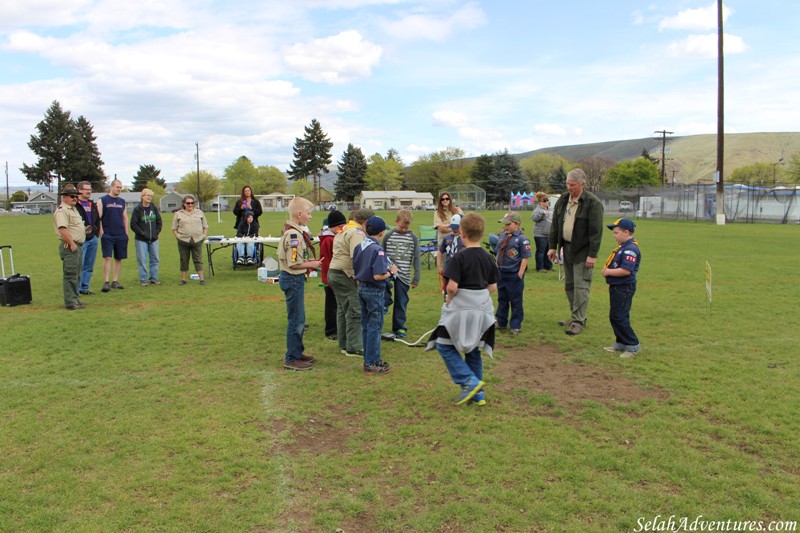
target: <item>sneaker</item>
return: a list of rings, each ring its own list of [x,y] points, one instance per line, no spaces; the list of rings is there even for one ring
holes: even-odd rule
[[[244,258],[241,257],[237,259],[236,264],[239,265],[244,265],[245,261]]]
[[[349,351],[345,349],[346,350],[340,350],[342,354],[348,357],[363,357],[364,355],[364,351],[362,350]]]
[[[105,282],[102,287],[101,292],[110,292],[111,288],[109,283],[107,282]]]
[[[114,289],[124,289],[124,287],[117,281],[113,281],[111,284],[111,288]]]
[[[149,286],[150,283],[147,281],[141,281],[140,284],[142,287],[146,287]]]
[[[187,281],[185,280],[181,280],[179,283],[179,285],[186,285],[187,283]]]
[[[521,329],[517,329],[514,328],[510,329],[510,334],[513,335],[518,335],[521,333]]]
[[[407,330],[405,329],[400,329],[396,332],[395,333],[395,338],[401,339],[403,338],[407,338]]]
[[[566,320],[562,320],[557,323],[561,326],[570,326],[572,322],[571,318]]]
[[[315,357],[304,354],[300,354],[302,355],[299,358],[299,360],[304,362],[311,363],[313,364],[315,361]]]
[[[327,335],[326,338],[333,341],[337,341],[338,339],[338,335],[334,334],[330,335]]]
[[[480,390],[480,391],[476,393],[470,401],[471,406],[472,405],[481,406],[485,406],[486,404],[485,395],[483,390]]]
[[[255,260],[251,258],[248,258],[246,262],[247,265],[251,265],[255,264]]]
[[[65,306],[65,309],[70,310],[79,310],[84,308],[86,306],[84,305],[75,304],[71,305]]]
[[[453,401],[454,405],[458,406],[462,405],[467,402],[471,399],[479,392],[485,384],[485,382],[473,378],[472,382],[467,385],[462,385],[461,394]]]
[[[584,327],[579,324],[575,323],[573,323],[569,328],[565,330],[566,335],[571,335],[573,336],[578,335],[583,332],[583,328]]]
[[[618,348],[615,346],[608,346],[603,348],[605,352],[612,353],[622,352],[623,350]]]
[[[149,282],[152,285],[159,285],[162,283],[158,280],[150,279]]]
[[[92,295],[96,294],[94,292],[90,290],[85,290],[87,291],[79,291],[79,294],[82,295]]]
[[[205,280],[200,280],[199,284],[201,285],[205,285]]]
[[[624,359],[632,358],[639,353],[637,352],[639,351],[632,352],[634,351],[625,351],[620,354],[620,358],[626,358]]]
[[[283,368],[287,370],[298,371],[302,371],[309,370],[313,368],[313,364],[311,363],[299,360],[293,360],[295,361],[285,362]]]
[[[80,308],[84,308],[88,305],[84,302],[78,301],[77,306]]]
[[[369,366],[365,365],[363,367],[363,373],[366,375],[376,375],[387,374],[391,372],[391,370],[388,366],[381,363],[378,364]]]

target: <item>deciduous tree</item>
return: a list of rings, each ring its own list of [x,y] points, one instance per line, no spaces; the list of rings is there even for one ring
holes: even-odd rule
[[[258,172],[254,164],[246,156],[242,155],[230,165],[226,167],[223,173],[224,182],[222,188],[226,194],[239,194],[242,188],[246,185],[250,185],[251,189],[255,186],[252,185],[258,176]],[[254,194],[256,189],[253,189]]]
[[[201,204],[205,204],[214,199],[220,194],[220,180],[211,172],[201,169],[199,174],[200,190],[200,196],[198,200]],[[176,189],[180,194],[191,194],[197,197],[198,192],[198,175],[196,171],[191,171],[181,177]]]
[[[403,172],[403,167],[401,162],[391,158],[384,159],[380,154],[377,153],[372,156],[367,164],[366,174],[365,178],[366,184],[368,190],[399,190],[402,184]]]
[[[525,177],[529,184],[528,188],[533,191],[559,192],[552,188],[551,182],[559,187],[558,191],[564,191],[563,187],[564,183],[560,179],[562,175],[565,176],[568,171],[575,167],[575,163],[559,155],[544,153],[539,153],[520,160],[520,166]]]
[[[584,170],[587,176],[587,188],[591,191],[598,191],[603,180],[608,170],[615,165],[612,160],[598,156],[592,156],[580,161],[578,166]]]
[[[607,171],[603,186],[612,189],[623,189],[634,188],[646,185],[660,185],[660,175],[657,166],[651,160],[641,157],[634,160],[630,160],[619,162]]]
[[[255,185],[253,185],[254,189],[254,193],[259,194],[284,193],[287,191],[287,180],[286,176],[281,170],[274,166],[265,165],[257,166],[258,177]]]
[[[423,192],[429,192],[435,196],[443,189],[456,184],[470,183],[470,175],[471,165],[464,158],[465,152],[458,148],[450,147],[444,150],[421,156],[406,170],[406,185],[408,189]]]
[[[765,183],[770,184],[780,181],[781,176],[783,169],[776,165],[769,163],[759,162],[740,167],[734,169],[731,175],[731,181],[736,182],[740,182],[750,184],[761,184]]]

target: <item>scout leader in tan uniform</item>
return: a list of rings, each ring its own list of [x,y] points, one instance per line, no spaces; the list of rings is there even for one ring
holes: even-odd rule
[[[63,265],[63,283],[64,305],[67,310],[75,310],[84,308],[86,304],[79,301],[78,294],[82,265],[82,245],[86,236],[86,232],[83,220],[76,207],[79,194],[76,188],[71,185],[67,185],[61,190],[62,202],[55,211],[53,220],[56,234],[59,239],[59,252]]]
[[[366,236],[362,226],[374,213],[369,209],[362,209],[351,212],[351,221],[334,237],[333,246],[333,255],[328,273],[328,280],[336,298],[337,304],[337,332],[339,347],[342,354],[352,357],[363,357],[363,342],[361,322],[361,308],[352,263],[352,258],[356,248]]]
[[[279,286],[284,293],[288,320],[286,338],[287,348],[283,365],[285,369],[295,371],[309,370],[313,367],[314,357],[304,353],[303,335],[305,326],[304,289],[305,280],[308,270],[319,270],[322,262],[314,258],[315,254],[311,238],[306,229],[312,216],[313,203],[299,196],[289,203],[289,219],[286,223],[278,249],[278,260],[280,269]]]

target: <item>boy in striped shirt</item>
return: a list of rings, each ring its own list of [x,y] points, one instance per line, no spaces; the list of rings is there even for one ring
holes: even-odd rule
[[[409,288],[416,288],[419,282],[421,265],[419,239],[410,228],[414,215],[408,210],[402,209],[397,212],[395,229],[387,231],[381,243],[392,264],[397,265],[398,270],[391,284],[387,283],[385,303],[385,310],[388,314],[388,308],[393,302],[392,330],[397,338],[407,338],[406,319],[406,312],[409,299]],[[391,285],[394,285],[394,303],[392,300]]]

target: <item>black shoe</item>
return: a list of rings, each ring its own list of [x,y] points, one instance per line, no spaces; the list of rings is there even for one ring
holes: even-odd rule
[[[94,292],[90,290],[85,290],[87,291],[79,291],[79,294],[82,295],[92,295],[96,294]]]
[[[110,292],[111,288],[109,283],[107,282],[105,282],[102,287],[101,292]]]
[[[111,284],[111,288],[116,289],[124,289],[124,287],[117,281],[113,281]]]

